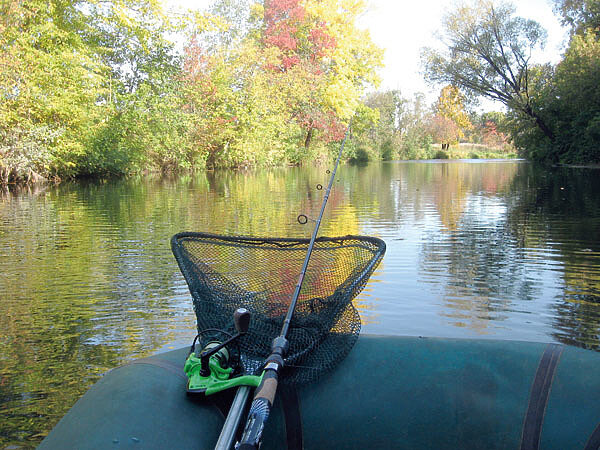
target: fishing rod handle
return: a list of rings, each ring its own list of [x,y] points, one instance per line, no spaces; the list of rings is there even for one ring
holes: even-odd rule
[[[266,422],[268,418],[273,405],[278,385],[278,375],[281,369],[284,365],[284,356],[287,352],[289,348],[289,343],[286,337],[281,335],[273,339],[271,346],[271,352],[265,363],[264,370],[264,374],[260,384],[257,388],[248,414],[248,418],[240,442],[235,446],[236,450],[251,450],[259,448],[262,440],[262,433]]]
[[[278,383],[278,376],[277,369],[266,367],[262,382],[257,389],[248,414],[248,418],[240,442],[235,446],[236,450],[256,450],[260,447],[263,431],[273,405]]]

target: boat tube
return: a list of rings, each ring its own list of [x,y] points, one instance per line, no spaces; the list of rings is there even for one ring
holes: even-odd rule
[[[316,382],[283,391],[278,397],[264,433],[263,449],[305,448],[310,449],[389,449],[445,449],[598,449],[600,441],[600,355],[595,352],[561,345],[508,341],[452,339],[361,335],[355,347],[339,366]],[[217,441],[233,392],[195,398],[186,395],[186,378],[182,369],[189,349],[183,348],[136,361],[110,371],[79,400],[41,443],[39,449],[102,449],[107,448],[212,449]]]

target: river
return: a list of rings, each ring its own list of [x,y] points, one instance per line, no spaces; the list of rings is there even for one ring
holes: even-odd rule
[[[324,191],[316,187],[329,181],[325,166],[261,170],[205,172],[177,177],[137,178],[40,186],[0,195],[0,449],[33,448],[78,398],[106,371],[133,359],[189,344],[195,333],[195,320],[188,290],[170,251],[169,238],[180,230],[262,236],[310,236],[313,222],[301,226],[296,219],[300,213],[316,219]],[[383,262],[355,303],[363,317],[363,333],[558,342],[598,351],[600,344],[600,169],[542,168],[520,161],[473,161],[392,162],[340,167],[323,222],[321,235],[367,234],[385,239],[388,248]]]

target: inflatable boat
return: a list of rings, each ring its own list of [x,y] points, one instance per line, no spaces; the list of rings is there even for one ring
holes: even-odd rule
[[[355,347],[339,365],[316,382],[280,391],[264,434],[263,449],[304,448],[309,449],[598,449],[600,444],[600,355],[591,351],[561,345],[507,341],[450,339],[361,335]],[[188,349],[180,349],[136,361],[110,371],[87,392],[62,419],[40,445],[39,449],[212,449],[217,440],[233,394],[229,391],[199,398],[186,396],[186,378],[182,370]]]

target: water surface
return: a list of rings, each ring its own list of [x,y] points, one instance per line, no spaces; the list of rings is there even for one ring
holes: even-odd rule
[[[324,191],[315,187],[327,183],[326,167],[229,172],[209,172],[174,178],[136,179],[40,187],[0,195],[0,448],[33,448],[85,390],[106,371],[132,359],[189,344],[195,333],[195,321],[187,288],[170,251],[169,238],[183,230],[265,236],[311,236],[312,222],[302,226],[295,220],[299,213],[316,219]],[[404,162],[340,167],[320,233],[326,235],[365,234],[384,238],[388,248],[385,259],[356,303],[361,312],[364,333],[505,339],[563,343],[598,350],[600,338],[600,171],[588,169],[544,169],[516,161],[454,161],[446,162]]]

